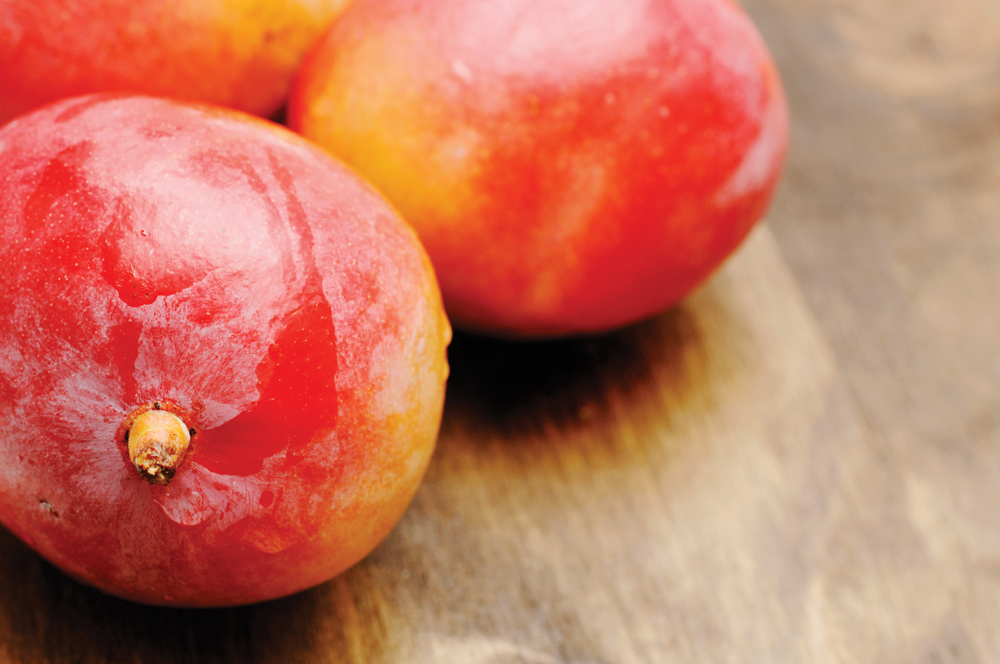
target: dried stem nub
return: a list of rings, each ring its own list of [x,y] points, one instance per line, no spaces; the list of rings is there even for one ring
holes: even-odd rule
[[[166,410],[153,409],[143,413],[136,418],[128,432],[128,451],[131,460],[142,477],[151,484],[167,484],[183,460],[191,439],[188,428],[180,417]]]

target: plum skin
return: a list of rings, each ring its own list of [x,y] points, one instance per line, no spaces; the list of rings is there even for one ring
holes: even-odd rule
[[[427,466],[439,429],[448,367],[445,352],[451,333],[432,268],[414,233],[376,191],[337,161],[282,127],[230,110],[141,96],[96,95],[66,100],[21,117],[0,130],[0,262],[0,418],[0,519],[7,528],[65,572],[108,593],[151,605],[218,606],[256,602],[296,592],[331,578],[361,559],[389,532],[409,505]],[[132,413],[154,402],[165,404],[195,430],[188,454],[169,485],[149,485],[133,469],[119,429]]]
[[[0,19],[0,125],[20,114],[62,98],[94,92],[122,91],[174,97],[218,104],[269,117],[284,105],[293,76],[309,48],[350,0],[172,0],[166,3],[161,0],[5,0]]]
[[[382,191],[417,230],[434,263],[452,324],[502,336],[535,337],[601,332],[642,319],[677,303],[711,274],[735,249],[765,212],[780,179],[788,143],[788,112],[780,80],[766,47],[749,18],[733,1],[709,0],[355,0],[308,56],[292,88],[288,125],[345,160]]]

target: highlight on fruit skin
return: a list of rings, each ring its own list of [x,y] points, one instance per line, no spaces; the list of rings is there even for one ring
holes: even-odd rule
[[[780,180],[788,144],[788,110],[779,76],[764,41],[737,2],[721,0],[356,0],[336,21],[308,57],[293,87],[288,114],[289,125],[348,163],[380,189],[417,230],[435,266],[449,314],[454,325],[499,336],[544,337],[602,332],[653,315],[679,302],[718,268],[763,216]]]
[[[0,131],[0,355],[0,418],[9,423],[0,434],[0,522],[44,557],[82,582],[129,600],[166,606],[223,606],[261,601],[297,592],[333,577],[366,556],[396,524],[415,494],[433,451],[442,414],[450,329],[432,267],[414,232],[370,185],[320,149],[280,126],[233,110],[136,95],[90,95],[60,102],[13,120]]]

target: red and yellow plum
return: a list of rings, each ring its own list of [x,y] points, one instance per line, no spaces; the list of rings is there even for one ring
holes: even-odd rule
[[[636,321],[675,304],[704,280],[731,254],[766,211],[781,175],[788,141],[788,113],[779,77],[764,42],[745,13],[731,0],[357,0],[342,14],[308,58],[295,83],[289,105],[289,125],[351,164],[389,198],[418,232],[434,263],[453,324],[499,335],[526,337],[598,332]]]
[[[0,407],[0,521],[55,565],[82,581],[124,598],[158,605],[215,606],[248,603],[286,595],[325,581],[360,560],[390,531],[411,501],[432,453],[441,419],[450,331],[431,264],[413,232],[376,191],[329,155],[283,127],[231,110],[139,96],[101,94],[66,100],[18,118],[0,130]]]

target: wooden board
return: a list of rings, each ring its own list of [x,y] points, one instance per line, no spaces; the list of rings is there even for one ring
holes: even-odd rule
[[[73,583],[0,530],[0,661],[39,664],[126,662],[604,664],[660,662],[977,663],[1000,661],[1000,356],[1000,307],[1000,6],[993,0],[884,2],[800,0],[751,0],[745,3],[774,52],[788,89],[793,119],[793,146],[785,182],[766,223],[711,282],[674,311],[604,338],[517,345],[459,334],[450,351],[453,370],[441,439],[426,481],[402,523],[370,557],[338,579],[296,596],[255,606],[224,610],[182,611],[135,606]]]

